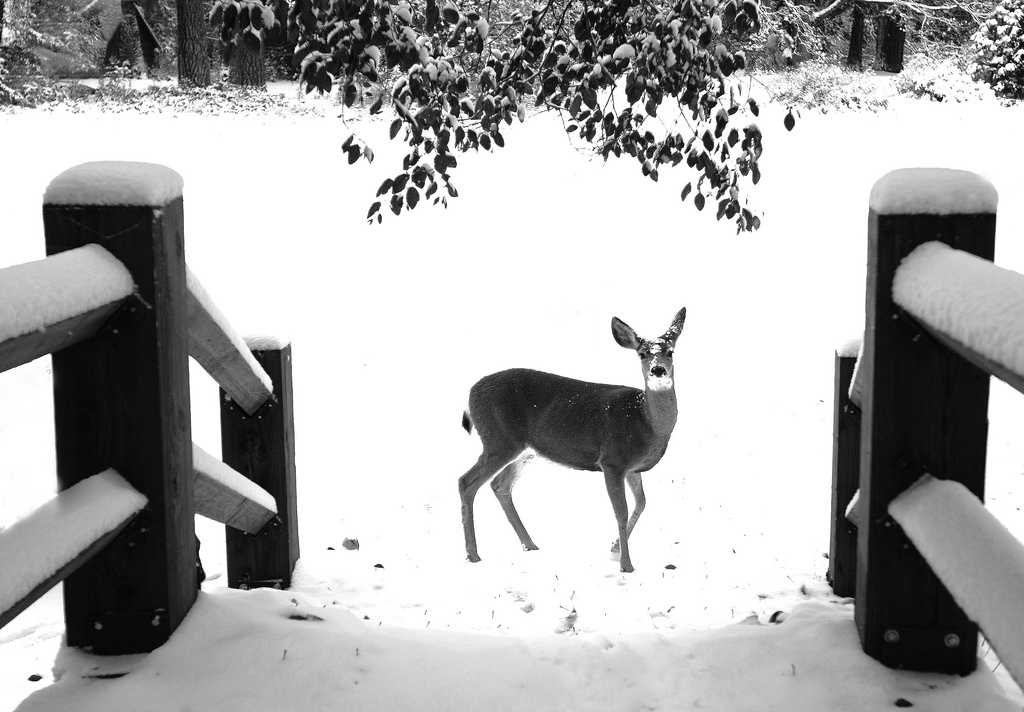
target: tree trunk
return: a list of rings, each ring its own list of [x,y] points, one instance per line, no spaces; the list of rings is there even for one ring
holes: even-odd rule
[[[862,8],[859,3],[854,5],[852,16],[852,25],[849,50],[847,60],[847,66],[851,67],[855,66],[859,69],[863,69],[863,56],[864,24],[865,16]]]
[[[263,44],[260,40],[256,51],[252,45],[251,32],[248,37],[243,36],[243,40],[233,47],[230,59],[228,80],[230,84],[247,87],[265,89],[265,77]]]
[[[122,15],[119,32],[118,56],[119,66],[129,68],[140,72],[143,66],[138,24],[136,17],[136,12],[134,0],[121,0],[121,11]]]
[[[4,24],[4,20],[5,0],[0,0],[0,40],[2,40]]]
[[[905,40],[906,35],[905,31],[900,25],[899,20],[888,15],[883,15],[879,20],[879,29],[877,43],[878,68],[882,71],[895,73],[902,72]]]
[[[207,24],[202,0],[177,0],[178,77],[179,84],[203,87],[210,85],[210,60],[207,50],[206,30]]]

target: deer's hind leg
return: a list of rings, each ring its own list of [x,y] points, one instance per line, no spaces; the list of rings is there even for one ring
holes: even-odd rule
[[[475,464],[459,479],[459,489],[462,506],[462,516],[468,561],[477,562],[481,559],[478,554],[475,533],[473,505],[476,494],[480,487],[508,465],[517,461],[522,452],[521,450],[507,449],[487,451],[486,447]]]
[[[538,549],[527,532],[514,505],[511,494],[513,488],[521,473],[522,467],[534,457],[533,452],[525,452],[512,462],[507,465],[491,482],[492,489],[509,521],[516,533],[524,549],[529,551]]]

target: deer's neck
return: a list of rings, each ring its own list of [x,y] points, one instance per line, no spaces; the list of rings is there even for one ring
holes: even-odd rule
[[[667,439],[671,434],[674,428],[678,413],[676,396],[674,388],[654,389],[648,387],[645,392],[645,401],[644,405],[645,413],[655,433]]]

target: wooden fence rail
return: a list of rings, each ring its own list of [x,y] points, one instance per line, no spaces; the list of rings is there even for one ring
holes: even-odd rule
[[[0,372],[52,352],[58,490],[56,512],[106,483],[115,482],[121,496],[110,501],[135,502],[134,509],[94,507],[79,537],[54,560],[42,538],[26,552],[20,532],[66,526],[61,516],[46,516],[46,506],[0,533],[0,552],[6,577],[9,561],[43,561],[20,574],[10,601],[0,596],[0,626],[63,579],[67,643],[103,654],[146,652],[164,643],[194,603],[197,589],[194,514],[200,513],[227,524],[229,583],[232,587],[287,586],[298,554],[289,344],[251,354],[184,263],[182,180],[172,169],[152,164],[101,162],[77,166],[55,178],[45,192],[43,212],[47,259],[0,270]],[[192,444],[187,359],[192,354],[221,386],[220,400],[237,413],[224,418],[223,463]],[[260,361],[277,365],[269,375]]]
[[[864,650],[889,666],[968,675],[976,666],[979,622],[1003,659],[1022,661],[1010,670],[1024,683],[1024,619],[997,594],[1006,578],[972,581],[977,576],[995,577],[996,567],[972,568],[961,537],[940,536],[954,515],[975,531],[1001,528],[983,508],[989,374],[996,375],[1019,388],[1024,378],[1024,276],[993,266],[996,195],[988,181],[961,171],[912,169],[890,173],[877,183],[871,195],[865,334],[853,384],[850,354],[837,355],[835,442],[833,465],[833,531],[829,578],[841,596],[856,592],[856,618]],[[1024,571],[1024,547],[1007,547],[991,537],[980,538],[987,549],[973,554],[982,558],[996,550],[1008,569]],[[856,527],[851,526],[846,507],[856,497]],[[856,537],[856,551],[850,549],[850,534]]]

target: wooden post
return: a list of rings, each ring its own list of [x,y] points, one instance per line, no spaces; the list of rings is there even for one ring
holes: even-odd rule
[[[857,528],[846,519],[846,511],[853,496],[859,487],[860,469],[861,412],[849,399],[849,390],[857,359],[855,355],[842,355],[837,353],[835,359],[834,425],[832,472],[832,512],[828,580],[837,596],[850,597],[856,593],[857,545]]]
[[[965,615],[887,512],[889,503],[925,473],[964,484],[976,497],[983,498],[987,427],[988,375],[933,340],[892,301],[893,276],[902,259],[921,243],[936,240],[991,260],[994,252],[995,213],[957,214],[905,214],[912,209],[882,197],[893,184],[892,176],[913,176],[913,171],[896,171],[875,184],[870,207],[865,340],[864,353],[872,367],[863,401],[860,494],[862,511],[858,537],[858,558],[856,619],[864,650],[887,666],[968,675],[976,666],[977,628]],[[979,190],[981,179],[966,173],[958,185],[952,171],[944,184],[935,181],[928,202],[937,210],[946,210]],[[964,184],[973,177],[975,185]]]
[[[252,351],[255,358],[271,378],[275,397],[250,416],[221,389],[222,461],[268,491],[277,501],[278,517],[257,535],[250,535],[231,527],[227,527],[227,553],[228,585],[233,588],[275,587],[286,588],[291,584],[291,574],[299,555],[299,547],[296,504],[296,480],[292,390],[291,344],[278,348]]]
[[[166,641],[195,601],[196,585],[189,388],[185,318],[185,272],[183,250],[183,207],[179,175],[161,165],[105,163],[103,177],[96,179],[96,164],[81,165],[58,176],[47,190],[43,211],[47,254],[51,255],[95,241],[124,263],[135,283],[137,296],[95,336],[53,354],[53,368],[57,477],[60,491],[111,466],[149,500],[146,508],[114,541],[65,580],[64,591],[67,644],[102,654],[124,654],[151,651]],[[124,193],[107,187],[121,176]]]

